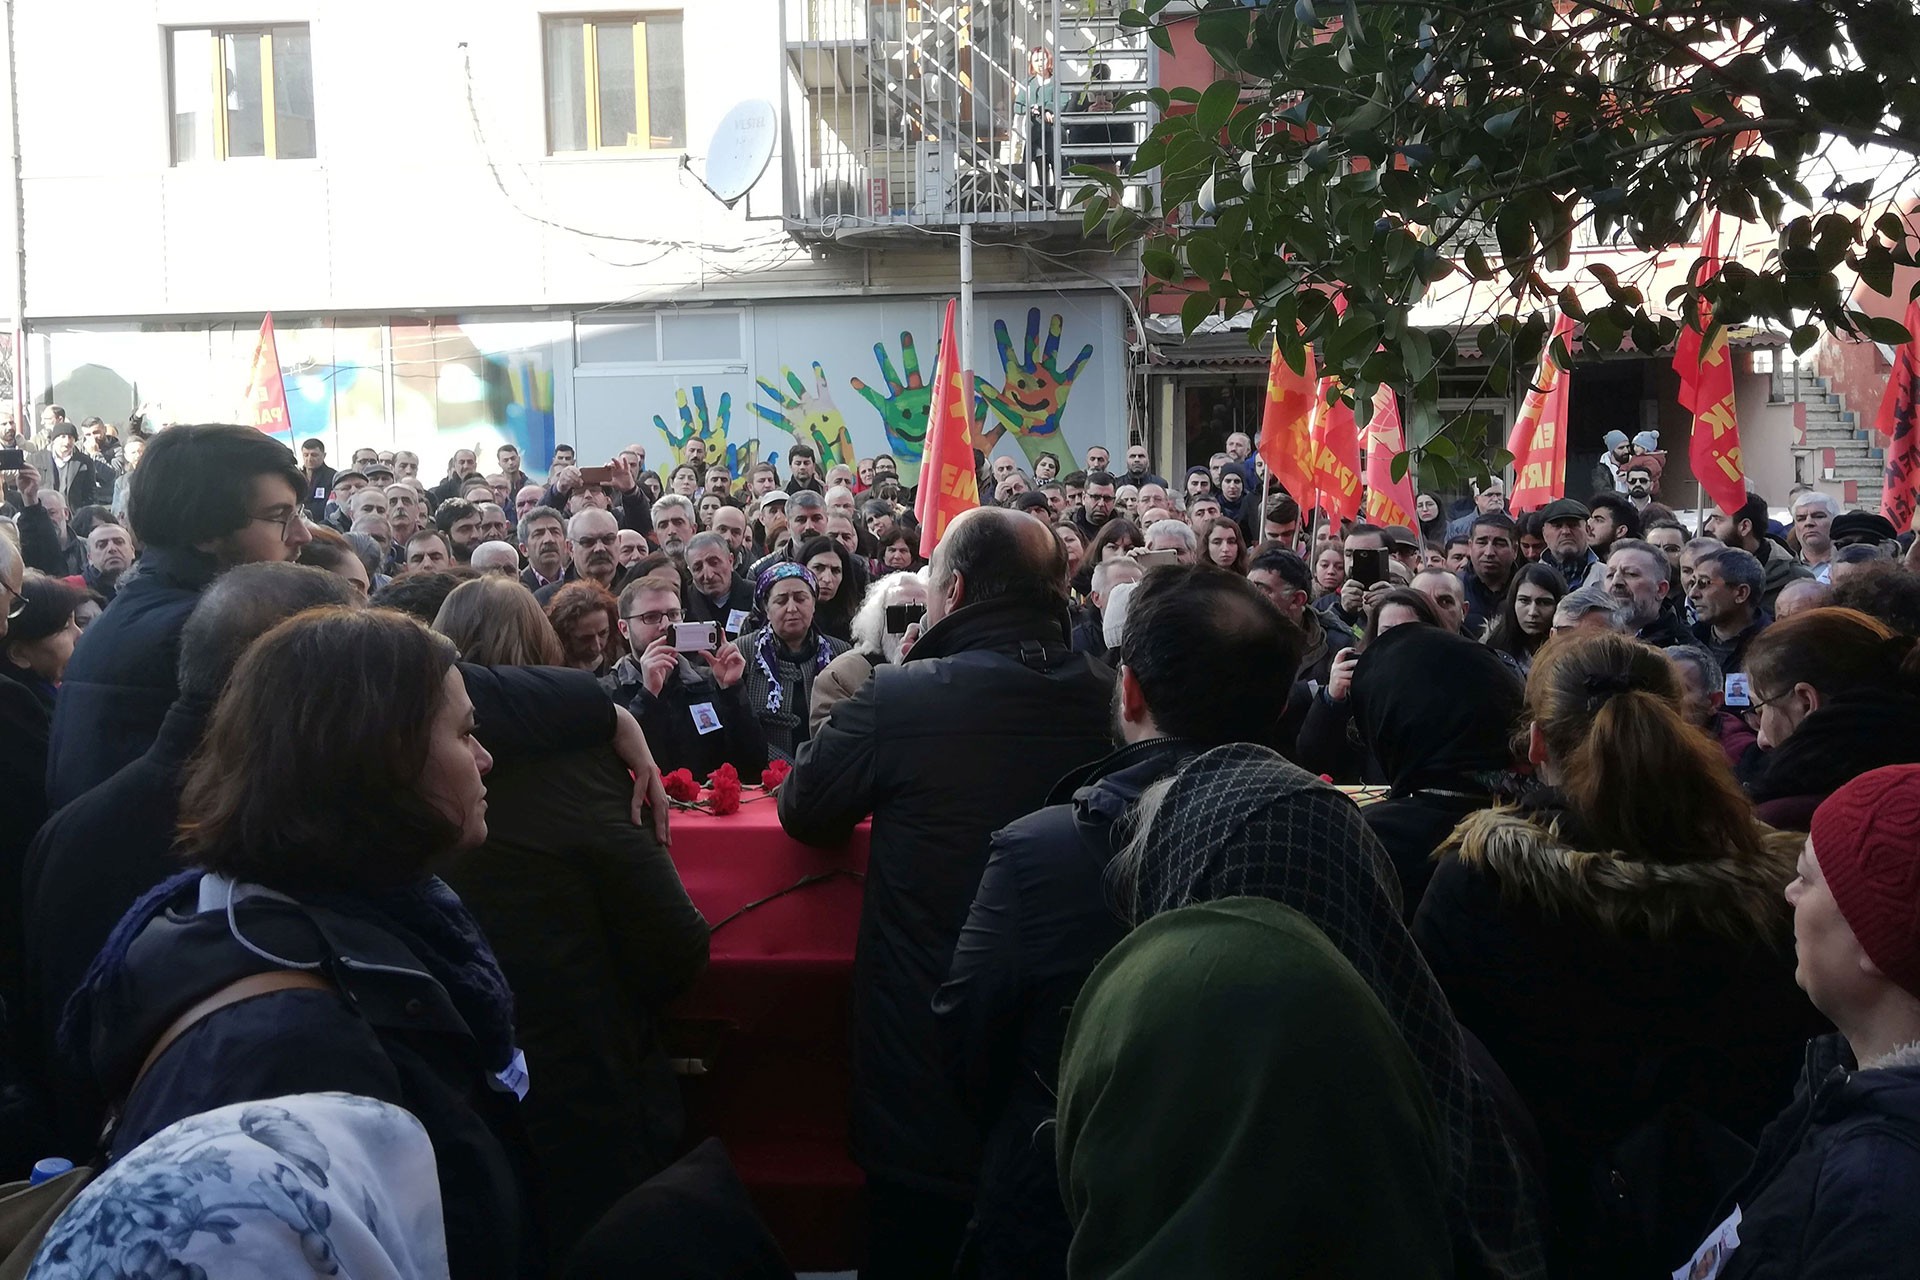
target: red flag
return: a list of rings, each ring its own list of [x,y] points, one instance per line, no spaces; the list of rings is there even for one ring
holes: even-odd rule
[[[970,371],[961,369],[955,329],[956,301],[948,300],[940,346],[936,361],[931,404],[916,506],[921,525],[920,555],[928,559],[951,521],[961,513],[979,506],[978,483],[972,456],[973,379]]]
[[[1383,384],[1377,390],[1373,400],[1373,410],[1367,431],[1366,490],[1363,506],[1366,522],[1384,527],[1398,525],[1418,530],[1411,473],[1405,473],[1398,482],[1393,481],[1391,470],[1393,457],[1406,451],[1403,426],[1395,393]]]
[[[1882,513],[1900,533],[1910,529],[1920,495],[1920,423],[1916,423],[1916,395],[1920,393],[1920,300],[1911,302],[1903,322],[1911,338],[1897,350],[1875,423],[1876,430],[1888,441],[1886,469],[1882,497]]]
[[[264,317],[251,366],[247,394],[248,413],[257,429],[270,435],[286,437],[291,443],[292,432],[271,313]]]
[[[1355,417],[1350,407],[1337,397],[1338,379],[1321,378],[1316,391],[1312,478],[1310,483],[1316,494],[1316,504],[1335,521],[1350,519],[1358,513],[1361,504],[1360,443]]]
[[[1724,513],[1732,514],[1746,501],[1747,489],[1742,462],[1734,392],[1734,379],[1725,327],[1714,327],[1710,306],[1702,299],[1699,308],[1699,328],[1684,325],[1677,341],[1673,366],[1680,379],[1678,402],[1694,416],[1689,458],[1696,478]],[[1701,247],[1701,261],[1695,273],[1695,285],[1703,284],[1720,272],[1718,214],[1711,221]]]
[[[1514,457],[1515,479],[1508,506],[1517,513],[1538,509],[1565,496],[1567,406],[1571,381],[1552,354],[1555,338],[1570,349],[1573,325],[1571,317],[1562,314],[1555,326],[1509,438],[1508,450]]]
[[[1316,385],[1314,356],[1310,346],[1305,349],[1304,370],[1297,373],[1287,364],[1276,341],[1270,360],[1267,396],[1262,419],[1258,451],[1274,481],[1286,489],[1305,512],[1314,505],[1313,466],[1315,450],[1312,435]]]

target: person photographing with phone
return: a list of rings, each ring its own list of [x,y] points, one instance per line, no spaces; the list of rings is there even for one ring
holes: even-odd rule
[[[1336,594],[1317,603],[1324,621],[1334,624],[1334,633],[1359,637],[1368,613],[1394,584],[1390,568],[1390,550],[1386,532],[1378,526],[1358,522],[1351,527],[1344,540],[1345,577]]]
[[[640,724],[663,774],[685,767],[697,779],[704,779],[723,763],[732,764],[743,779],[756,780],[767,764],[767,743],[761,725],[746,701],[745,660],[737,644],[726,642],[717,622],[686,621],[677,575],[643,576],[626,586],[619,598],[619,627],[628,649],[601,683],[618,705],[626,707]]]

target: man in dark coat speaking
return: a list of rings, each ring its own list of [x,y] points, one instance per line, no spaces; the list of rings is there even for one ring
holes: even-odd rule
[[[1064,553],[1045,525],[1011,510],[984,508],[966,512],[951,524],[931,560],[927,627],[900,664],[881,668],[861,691],[837,704],[779,791],[779,816],[788,834],[813,845],[840,844],[871,814],[871,853],[855,960],[853,1154],[868,1178],[870,1254],[863,1280],[948,1274],[970,1214],[982,1149],[976,1123],[948,1089],[932,1008],[985,866],[991,832],[1043,805],[1055,778],[1108,754],[1112,675],[1106,665],[1070,650]]]

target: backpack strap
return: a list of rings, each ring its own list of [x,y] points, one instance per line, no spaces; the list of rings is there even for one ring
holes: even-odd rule
[[[224,1008],[261,995],[297,989],[334,990],[334,984],[317,972],[291,969],[275,969],[244,977],[218,990],[191,1006],[162,1032],[143,1061],[127,1091],[130,1098],[150,1069],[177,1040],[201,1020]]]

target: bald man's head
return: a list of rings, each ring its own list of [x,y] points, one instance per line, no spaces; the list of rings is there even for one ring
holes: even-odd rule
[[[984,507],[965,512],[950,524],[936,547],[930,569],[929,624],[960,608],[1006,597],[1026,598],[1050,607],[1066,607],[1066,561],[1064,548],[1048,527],[1022,513],[1002,508]]]

